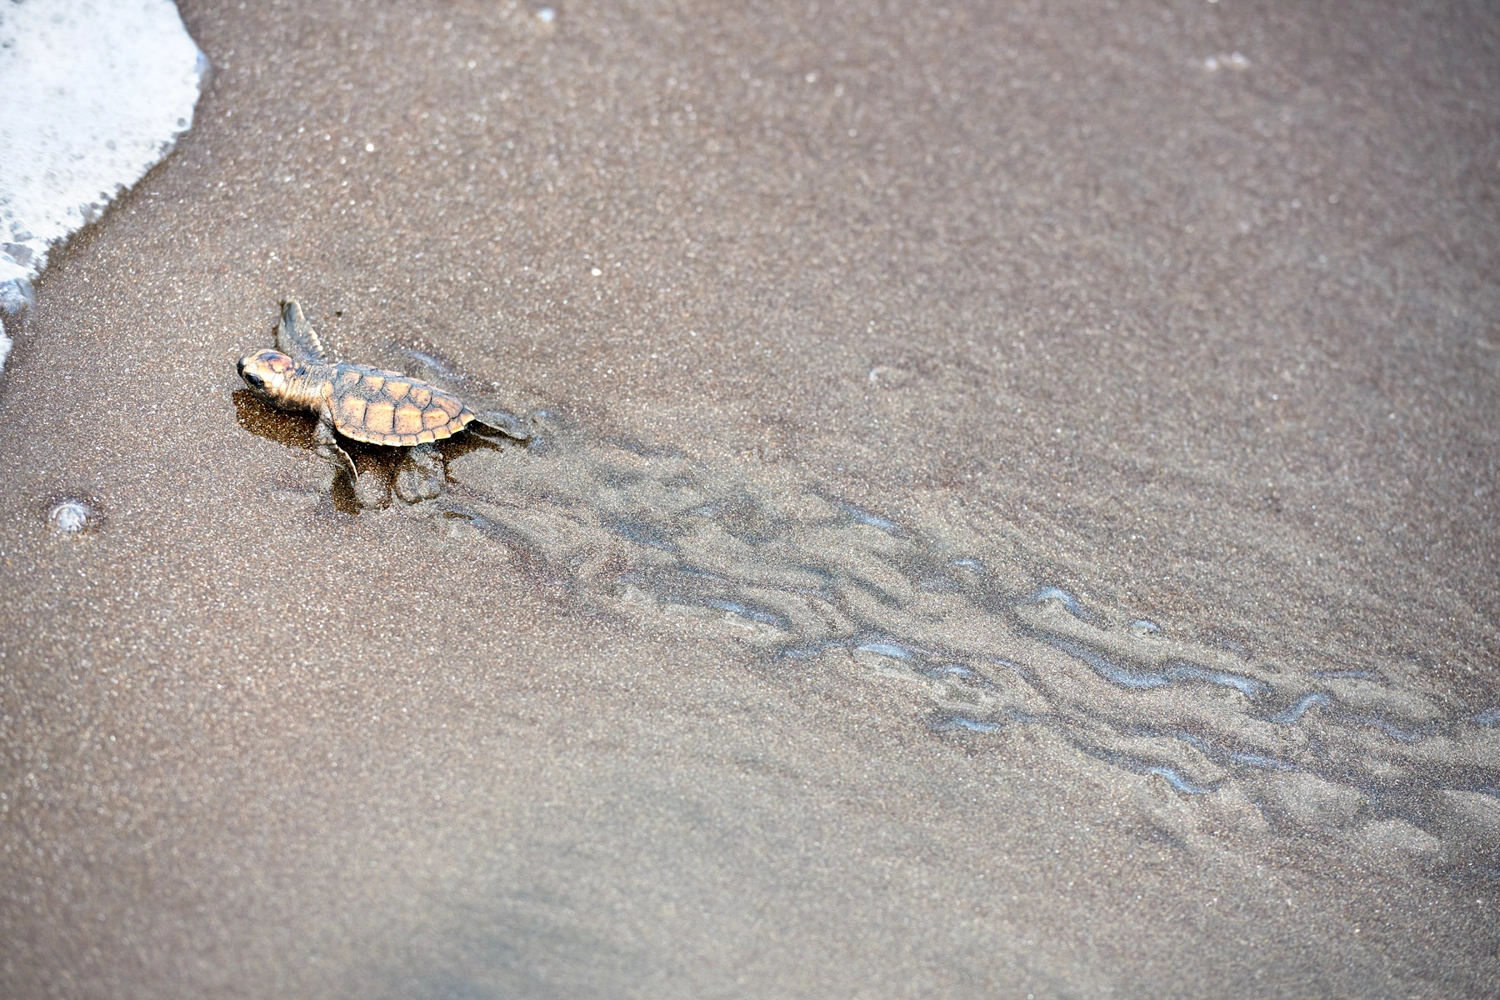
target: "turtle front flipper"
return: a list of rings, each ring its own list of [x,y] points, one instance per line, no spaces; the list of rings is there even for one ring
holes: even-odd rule
[[[351,484],[357,483],[357,471],[353,460],[338,443],[332,422],[325,417],[320,417],[315,430],[315,438],[318,454],[333,464],[338,469],[348,475]]]
[[[535,436],[520,418],[502,411],[485,411],[476,414],[470,426],[477,425],[495,431],[522,442],[529,441]]]
[[[299,362],[325,363],[326,359],[322,345],[310,322],[306,319],[297,302],[288,300],[283,306],[282,317],[276,332],[276,348]]]

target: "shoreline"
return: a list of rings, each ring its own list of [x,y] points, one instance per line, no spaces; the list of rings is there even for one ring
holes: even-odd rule
[[[75,233],[100,218],[112,202],[131,189],[167,155],[192,122],[194,109],[210,67],[189,36],[174,4],[165,0],[101,12],[89,3],[67,5],[35,0],[14,7],[0,24],[0,47],[6,54],[0,66],[0,87],[9,97],[0,121],[0,202],[7,231],[0,243],[0,315],[18,316],[35,301],[30,285],[46,267],[48,257]],[[0,326],[0,374],[12,342]]]

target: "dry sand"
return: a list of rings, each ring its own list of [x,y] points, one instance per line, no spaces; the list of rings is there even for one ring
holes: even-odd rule
[[[1500,683],[1497,678],[1500,313],[1500,18],[1483,5],[1222,3],[561,5],[551,22],[507,2],[183,4],[188,28],[216,67],[193,129],[161,167],[54,258],[0,384],[0,733],[0,994],[7,997],[1486,996],[1500,983]],[[430,374],[490,403],[542,414],[535,448],[453,442],[444,495],[415,505],[382,498],[395,466],[376,448],[357,452],[368,509],[311,452],[310,420],[265,409],[236,384],[234,359],[269,342],[279,299],[296,296],[340,357]],[[93,505],[88,531],[59,533],[46,513],[69,496]]]

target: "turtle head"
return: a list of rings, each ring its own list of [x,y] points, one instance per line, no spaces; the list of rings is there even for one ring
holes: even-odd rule
[[[238,373],[256,395],[282,406],[302,404],[301,366],[291,357],[275,349],[264,349],[242,357],[237,366]]]

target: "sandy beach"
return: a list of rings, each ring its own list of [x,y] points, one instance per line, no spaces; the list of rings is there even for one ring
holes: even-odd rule
[[[0,995],[7,997],[1485,997],[1500,983],[1500,58],[1500,17],[1482,4],[1065,3],[563,4],[309,2],[181,5],[185,25],[214,68],[192,126],[167,160],[50,258],[0,381]],[[337,357],[410,373],[535,420],[533,444],[454,438],[442,495],[410,504],[393,494],[400,454],[355,444],[356,488],[313,452],[312,418],[274,410],[246,392],[234,362],[270,342],[282,300],[297,299]],[[49,513],[68,499],[88,506],[84,531],[63,532]]]

